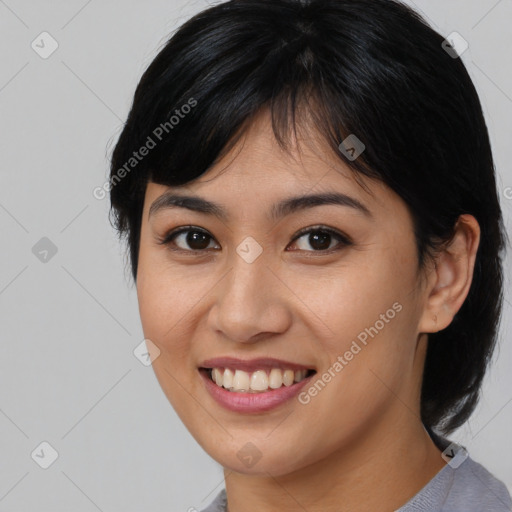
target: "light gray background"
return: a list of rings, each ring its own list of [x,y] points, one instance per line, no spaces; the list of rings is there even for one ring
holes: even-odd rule
[[[153,0],[149,2],[0,0],[0,178],[0,328],[2,355],[0,359],[0,511],[136,511],[169,512],[203,508],[224,485],[220,466],[204,453],[182,425],[161,390],[150,366],[143,366],[132,352],[143,339],[135,291],[124,268],[123,252],[108,221],[108,199],[96,200],[91,191],[104,183],[108,173],[108,155],[126,117],[138,79],[171,32],[184,21],[207,5],[204,1]],[[511,136],[512,102],[512,63],[510,59],[512,6],[511,0],[416,0],[414,4],[444,36],[456,30],[470,43],[462,57],[478,89],[486,114],[496,161],[502,205],[509,230],[512,210]],[[468,424],[452,437],[512,489],[512,391],[511,296],[507,294],[500,344],[478,409]],[[48,59],[42,59],[30,46],[42,31],[48,31],[60,46]],[[30,455],[45,440],[58,452],[58,459],[47,469],[40,468]],[[44,264],[31,251],[42,237],[50,238],[58,252]],[[507,262],[507,290],[510,276],[510,257]],[[39,461],[50,452],[42,450]]]

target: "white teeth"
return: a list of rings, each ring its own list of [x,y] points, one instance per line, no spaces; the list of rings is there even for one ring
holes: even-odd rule
[[[250,385],[250,389],[257,391],[264,391],[268,389],[268,377],[265,371],[259,370],[251,374]]]
[[[234,375],[233,382],[232,386],[235,391],[247,392],[250,388],[250,378],[248,373],[240,370],[236,370]]]
[[[212,377],[214,381],[215,381],[217,385],[222,386],[223,384],[223,374],[219,369],[215,368],[214,368],[212,372]]]
[[[269,380],[269,384],[270,388],[275,389],[280,388],[282,385],[282,373],[280,369],[274,368],[270,371]]]
[[[229,389],[233,387],[233,373],[230,369],[225,369],[223,373],[223,381],[222,386],[226,388],[227,389]]]
[[[285,371],[283,374],[283,383],[285,386],[289,386],[293,384],[294,380],[294,371],[292,370],[285,370]]]
[[[271,369],[269,373],[264,370],[260,370],[250,373],[240,370],[235,370],[219,368],[213,368],[211,372],[211,379],[220,387],[237,392],[263,392],[272,389],[278,389],[283,385],[290,386],[295,382],[301,382],[307,375],[307,370],[298,370],[294,371],[289,369],[283,370],[276,368]]]

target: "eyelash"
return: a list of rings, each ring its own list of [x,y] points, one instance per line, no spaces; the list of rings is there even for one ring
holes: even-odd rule
[[[322,250],[304,251],[324,255],[330,254],[353,244],[349,237],[339,232],[324,226],[315,226],[313,227],[305,228],[299,231],[291,241],[294,242],[306,235],[312,233],[318,233],[327,234],[338,240],[338,245],[334,248]],[[191,232],[196,232],[204,234],[214,240],[214,238],[206,231],[200,228],[193,226],[186,226],[171,231],[158,240],[158,244],[171,246],[174,245],[174,239],[181,234]],[[172,251],[184,253],[201,253],[206,251],[209,249],[191,249],[171,248]]]

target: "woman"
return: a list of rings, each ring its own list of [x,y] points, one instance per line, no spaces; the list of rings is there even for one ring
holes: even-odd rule
[[[110,191],[116,229],[127,238],[133,278],[136,283],[142,324],[157,378],[175,411],[204,450],[224,467],[225,487],[205,511],[251,512],[256,510],[359,511],[511,511],[512,503],[504,485],[445,436],[466,422],[475,408],[484,374],[495,345],[502,302],[502,261],[505,238],[487,129],[477,93],[455,49],[408,7],[391,0],[234,0],[204,10],[182,26],[155,58],[138,84],[131,111],[112,156]]]

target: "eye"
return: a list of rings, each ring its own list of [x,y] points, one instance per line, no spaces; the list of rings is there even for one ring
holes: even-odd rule
[[[293,241],[299,240],[303,238],[302,247],[299,247],[299,250],[306,250],[307,252],[333,252],[333,248],[338,251],[341,247],[352,245],[351,240],[346,236],[336,231],[326,227],[320,226],[308,228],[300,231]],[[306,247],[308,243],[315,250],[309,251]],[[338,241],[338,244],[331,245],[333,239]]]
[[[204,230],[191,226],[186,227],[180,228],[167,234],[164,238],[159,241],[159,244],[171,246],[173,245],[179,247],[173,250],[188,252],[203,251],[209,248],[209,241],[214,239]]]

